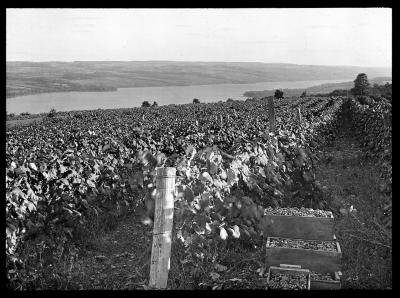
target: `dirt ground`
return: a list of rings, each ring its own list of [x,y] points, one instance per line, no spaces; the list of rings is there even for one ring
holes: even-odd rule
[[[371,162],[365,162],[362,151],[358,145],[347,122],[344,122],[341,132],[332,145],[324,148],[323,156],[317,166],[316,177],[326,189],[326,194],[330,200],[330,207],[335,216],[335,228],[337,237],[343,253],[342,266],[342,287],[350,289],[386,289],[392,287],[392,255],[391,234],[383,228],[377,219],[380,193],[379,189],[380,179],[375,165]],[[352,205],[353,211],[349,212]]]

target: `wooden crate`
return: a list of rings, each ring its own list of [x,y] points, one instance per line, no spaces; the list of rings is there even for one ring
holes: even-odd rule
[[[339,271],[340,272],[336,272],[332,275],[334,280],[320,280],[314,279],[310,277],[310,289],[313,290],[337,290],[341,289],[341,277],[342,273]]]
[[[320,240],[332,240],[334,232],[334,219],[332,214],[330,218],[301,216],[271,215],[265,215],[261,220],[260,228],[261,227],[264,235],[268,237],[275,237],[299,239]]]
[[[269,285],[270,279],[270,275],[276,273],[280,273],[293,275],[298,274],[305,274],[307,277],[307,281],[308,285],[307,286],[307,290],[310,290],[310,271],[307,269],[301,269],[300,266],[297,266],[282,264],[281,263],[279,267],[275,266],[270,266],[268,270],[267,281],[267,285]]]
[[[334,252],[330,251],[296,248],[274,247],[270,247],[270,242],[272,238],[280,238],[278,237],[268,237],[267,240],[266,248],[267,266],[277,266],[280,264],[289,264],[298,265],[302,268],[306,268],[319,273],[328,273],[340,271],[340,265],[342,254],[339,244],[336,240],[337,251]],[[290,239],[293,240],[305,240],[303,239]]]

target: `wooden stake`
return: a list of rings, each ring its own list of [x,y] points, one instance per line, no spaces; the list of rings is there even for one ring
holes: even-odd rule
[[[300,125],[302,122],[302,117],[300,107],[298,107],[297,111],[298,121]]]
[[[172,167],[156,168],[157,174],[156,185],[157,191],[155,203],[155,212],[153,232],[153,241],[151,258],[150,271],[149,287],[159,289],[165,289],[167,286],[168,274],[170,267],[170,256],[171,250],[174,202],[175,180],[176,168]]]
[[[268,100],[269,119],[270,129],[271,132],[275,133],[275,117],[274,106],[273,97],[269,97]]]

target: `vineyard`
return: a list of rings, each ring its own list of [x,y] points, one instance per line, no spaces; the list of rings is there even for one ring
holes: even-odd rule
[[[42,275],[60,260],[83,254],[87,240],[106,227],[115,225],[118,220],[132,217],[139,218],[145,214],[145,206],[154,200],[156,189],[156,167],[173,167],[177,169],[171,269],[169,288],[217,288],[221,272],[228,271],[227,255],[238,251],[243,254],[258,254],[266,241],[271,223],[268,214],[309,214],[321,218],[331,211],[340,216],[347,215],[357,221],[357,213],[343,206],[332,211],[332,196],[326,196],[326,186],[322,186],[315,167],[324,157],[323,148],[335,142],[341,132],[343,122],[347,121],[363,151],[365,162],[373,163],[380,176],[379,193],[374,221],[383,235],[378,241],[391,249],[392,191],[391,102],[384,100],[362,104],[356,98],[334,97],[280,98],[274,102],[276,130],[269,128],[268,102],[264,100],[245,102],[237,101],[222,103],[177,105],[143,108],[67,112],[58,117],[43,117],[42,122],[6,128],[6,242],[8,287],[14,289],[55,288],[41,284]],[[256,263],[258,270],[254,278],[262,278],[264,270],[261,257]],[[234,276],[230,280],[232,284],[239,279]],[[276,284],[282,279],[277,272]],[[178,273],[187,277],[183,282]],[[295,279],[305,283],[305,277]],[[290,285],[297,289],[305,286]],[[222,288],[236,288],[232,285]]]

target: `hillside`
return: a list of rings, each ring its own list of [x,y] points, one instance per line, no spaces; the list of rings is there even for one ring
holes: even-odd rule
[[[344,66],[317,66],[276,63],[224,62],[184,62],[162,61],[133,61],[129,62],[117,61],[88,61],[66,62],[6,62],[6,91],[7,97],[12,97],[36,93],[70,91],[113,91],[117,88],[132,87],[177,86],[216,84],[241,84],[263,82],[292,81],[341,79],[353,79],[359,72],[366,72],[370,77],[385,76],[391,76],[391,68],[379,68]]]
[[[282,89],[285,96],[297,96],[301,95],[304,90],[309,94],[322,94],[329,93],[335,90],[342,89],[349,90],[354,87],[354,81],[347,81],[349,82],[334,83],[330,83],[318,85],[303,89]],[[260,98],[274,95],[275,90],[265,90],[261,91],[248,91],[244,93],[244,96],[249,97]],[[371,86],[375,84],[381,85],[388,81],[392,81],[392,77],[376,77],[369,80]]]

